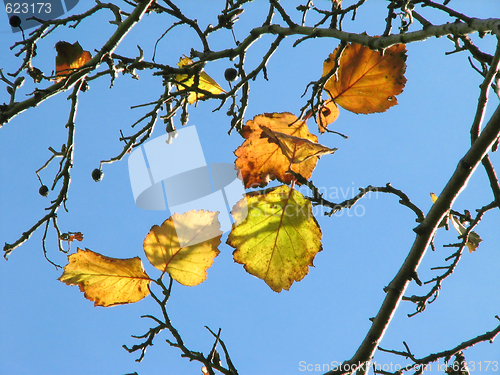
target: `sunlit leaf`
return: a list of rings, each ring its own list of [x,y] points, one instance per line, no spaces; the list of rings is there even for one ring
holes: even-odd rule
[[[340,58],[337,74],[332,76],[325,85],[325,89],[336,104],[351,112],[365,114],[384,111],[397,104],[396,96],[402,92],[406,81],[404,74],[406,66],[406,50],[404,44],[398,44],[385,49],[383,55],[367,47],[353,43],[346,46]],[[338,48],[329,57],[324,63],[323,70],[323,75],[328,74],[334,66]]]
[[[84,51],[78,42],[71,44],[67,42],[59,41],[55,47],[57,52],[56,61],[56,76],[63,76],[55,81],[59,82],[61,80],[75,70],[81,67],[91,60],[91,55],[88,51]]]
[[[283,289],[289,290],[293,282],[302,280],[307,274],[316,254],[322,250],[321,242],[322,232],[312,213],[311,203],[299,192],[285,185],[260,192],[253,192],[247,195],[246,201],[240,201],[232,211],[240,212],[238,205],[248,205],[248,216],[238,225],[234,225],[226,243],[236,249],[233,253],[234,260],[238,263],[243,264],[247,272],[265,281],[272,290],[279,292]]]
[[[207,74],[202,70],[199,76],[190,76],[186,74],[180,74],[176,75],[176,81],[180,83],[177,86],[179,90],[183,90],[187,88],[199,89],[204,90],[216,95],[226,92]],[[204,93],[198,93],[192,90],[189,94],[188,100],[189,104],[193,104],[200,98],[204,97]],[[185,56],[182,57],[177,65],[181,68],[194,64],[192,60]]]
[[[327,131],[327,126],[332,123],[337,119],[339,115],[339,111],[338,107],[332,99],[327,99],[329,100],[325,100],[323,104],[315,114],[314,113],[316,123],[318,124],[318,128],[320,133]],[[304,117],[304,120],[307,120],[313,116],[312,110],[309,110]]]
[[[271,130],[309,140],[313,142],[317,142],[317,137],[309,132],[305,121],[297,120],[297,117],[290,113],[275,113],[259,115],[248,121],[246,125],[242,128],[241,134],[246,139],[242,145],[235,151],[236,158],[236,165],[239,169],[246,187],[264,186],[271,180],[276,179],[288,184],[293,180],[293,176],[287,173],[289,169],[290,163],[288,159],[283,153],[279,145],[274,143],[269,143],[267,139],[261,138],[262,132],[261,125]],[[310,178],[315,167],[318,159],[317,157],[312,157],[302,162],[291,166],[292,171],[299,173],[306,179]]]
[[[313,142],[308,139],[298,137],[279,132],[274,131],[262,125],[260,127],[263,132],[261,136],[263,138],[268,138],[270,142],[277,144],[280,148],[282,152],[292,164],[301,163],[311,158],[333,153],[337,150],[336,148],[332,149],[315,142]]]
[[[322,107],[319,110],[316,120],[318,127],[320,133],[324,133],[326,130],[328,125],[332,123],[337,119],[339,115],[339,111],[338,107],[333,100],[329,99],[330,100],[326,100]]]
[[[180,215],[175,213],[160,226],[153,226],[144,241],[143,246],[147,257],[152,265],[163,272],[169,273],[173,279],[186,286],[194,286],[199,284],[207,278],[207,269],[213,264],[213,260],[219,253],[218,247],[222,234],[217,216],[219,212],[212,212],[201,210],[197,211],[193,210]]]
[[[439,227],[437,228],[446,227],[446,230],[448,230],[448,215],[446,215],[442,220],[438,226]],[[430,193],[431,198],[434,204],[436,202],[438,198],[434,193]]]
[[[108,257],[92,251],[88,249],[78,249],[77,253],[73,254],[68,257],[69,263],[64,267],[64,271],[59,280],[69,285],[78,285],[80,289],[88,300],[95,301],[94,305],[107,307],[119,304],[124,304],[137,302],[148,295],[150,279],[143,269],[142,263],[139,257],[127,259],[120,259]]]

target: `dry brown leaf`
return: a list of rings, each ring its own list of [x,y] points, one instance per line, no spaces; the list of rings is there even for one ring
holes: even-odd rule
[[[261,136],[263,138],[268,138],[269,142],[277,144],[280,148],[282,152],[292,164],[301,163],[311,158],[333,153],[337,150],[336,148],[332,149],[315,142],[313,142],[308,139],[298,137],[279,132],[276,132],[262,125],[260,127],[263,132]]]

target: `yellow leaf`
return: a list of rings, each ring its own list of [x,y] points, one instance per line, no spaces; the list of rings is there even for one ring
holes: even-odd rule
[[[241,135],[246,139],[242,145],[235,151],[236,158],[236,165],[240,170],[246,188],[258,186],[265,186],[271,179],[277,179],[284,183],[290,184],[294,177],[288,173],[290,163],[277,144],[269,143],[267,139],[261,138],[262,131],[260,125],[277,132],[307,139],[317,143],[317,137],[309,132],[306,122],[298,120],[293,114],[285,112],[286,113],[275,113],[259,115],[248,121],[246,125],[242,128]],[[318,157],[313,157],[298,164],[293,164],[291,168],[294,172],[299,173],[306,179],[310,178],[317,163]]]
[[[176,213],[164,222],[160,227],[156,225],[151,228],[144,241],[143,246],[147,257],[153,266],[163,272],[169,273],[171,277],[183,285],[190,286],[198,285],[206,279],[207,275],[206,270],[213,264],[213,260],[219,253],[218,247],[222,233],[220,229],[220,224],[217,218],[219,212],[212,212],[201,210],[197,211],[193,210],[180,215]]]
[[[406,81],[404,74],[406,66],[405,44],[397,44],[386,49],[383,55],[359,44],[352,43],[347,45],[343,52],[339,62],[339,67],[336,75],[332,76],[325,85],[325,89],[333,100],[336,103],[345,109],[358,114],[365,114],[377,112],[384,112],[389,108],[397,104],[396,96],[402,92]],[[334,66],[337,50],[335,50],[324,63],[323,76],[329,73]]]
[[[183,90],[187,88],[191,88],[195,91],[190,92],[188,99],[189,104],[193,104],[199,99],[206,96],[202,93],[195,92],[198,89],[204,90],[216,95],[226,92],[207,74],[202,70],[198,77],[192,76],[185,74],[180,74],[176,75],[176,81],[180,83],[176,85],[179,90]],[[181,68],[186,67],[193,64],[192,60],[185,56],[182,57],[177,65]]]
[[[308,139],[298,137],[279,132],[273,131],[265,126],[259,126],[264,133],[260,136],[263,138],[268,138],[270,142],[277,144],[280,148],[282,152],[292,164],[295,164],[303,162],[313,157],[319,157],[326,154],[333,154],[337,149],[331,149],[318,143],[313,142]]]
[[[69,263],[64,267],[64,271],[59,280],[69,285],[78,285],[80,289],[88,300],[95,301],[94,305],[107,307],[119,304],[124,304],[137,302],[148,295],[150,279],[143,269],[141,260],[137,257],[128,259],[120,259],[108,257],[92,251],[88,249],[78,249],[77,253],[73,254],[68,257]]]
[[[434,193],[430,193],[431,198],[434,204],[436,202],[438,198],[437,197]]]
[[[446,227],[446,230],[448,230],[448,215],[446,215],[442,220],[438,226],[439,227],[437,228]],[[430,193],[431,198],[434,204],[436,202],[438,198],[434,193]]]
[[[240,213],[238,206],[247,204],[248,208],[248,216],[238,225],[234,225],[226,243],[236,249],[233,253],[234,260],[238,263],[243,264],[247,272],[265,281],[272,290],[279,292],[283,289],[289,290],[293,282],[302,280],[307,274],[316,254],[322,250],[321,241],[322,233],[312,213],[311,203],[299,192],[284,185],[261,192],[253,192],[247,195],[245,204],[243,200],[238,203],[233,211]]]

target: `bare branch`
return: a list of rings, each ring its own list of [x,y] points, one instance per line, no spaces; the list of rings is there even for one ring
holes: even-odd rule
[[[35,107],[45,100],[63,91],[70,89],[73,85],[92,71],[96,69],[101,63],[105,55],[111,55],[125,36],[140,20],[145,13],[148,7],[154,0],[141,1],[128,18],[120,24],[115,32],[96,55],[86,64],[81,68],[74,72],[69,77],[42,90],[37,90],[32,97],[26,100],[9,105],[5,108],[0,108],[0,127],[22,112],[31,107]],[[40,33],[44,31],[46,27],[44,26],[39,29]],[[52,23],[58,21],[47,21],[47,27]],[[68,23],[71,17],[65,19]]]
[[[466,341],[465,341],[451,349],[445,350],[437,353],[431,354],[425,357],[418,359],[410,352],[406,345],[406,352],[384,349],[379,346],[378,350],[411,359],[415,363],[404,367],[398,372],[390,373],[396,375],[418,368],[425,369],[425,366],[440,359],[449,359],[454,355],[479,343],[487,341],[492,342],[500,333],[500,324],[496,328],[483,334]],[[496,319],[500,319],[497,315]],[[383,373],[378,371],[375,373]]]
[[[414,229],[417,235],[414,243],[404,263],[395,277],[385,290],[387,294],[377,315],[373,320],[372,325],[363,342],[353,357],[335,369],[325,374],[331,375],[348,373],[345,368],[352,370],[368,362],[373,356],[378,345],[385,333],[403,296],[406,289],[413,278],[440,223],[452,206],[457,197],[467,184],[472,174],[500,134],[500,107],[499,105],[489,122],[475,142],[461,160],[452,176],[423,221],[419,226]]]
[[[5,242],[4,249],[4,258],[7,258],[10,253],[29,239],[36,230],[45,223],[46,227],[45,233],[42,241],[45,257],[46,256],[45,243],[47,228],[51,220],[57,233],[59,238],[59,229],[57,225],[57,212],[61,205],[64,205],[68,197],[69,186],[71,181],[70,172],[73,166],[74,140],[75,128],[74,124],[78,101],[78,94],[83,81],[80,81],[74,88],[72,93],[68,99],[71,99],[71,108],[69,118],[66,126],[68,130],[68,136],[65,149],[65,153],[61,162],[61,168],[54,179],[53,189],[59,179],[63,178],[62,186],[57,198],[53,201],[51,206],[48,208],[49,212],[30,228],[28,231],[24,232],[18,240],[11,244]],[[59,249],[62,249],[61,245],[59,240]],[[58,266],[49,260],[53,265]]]

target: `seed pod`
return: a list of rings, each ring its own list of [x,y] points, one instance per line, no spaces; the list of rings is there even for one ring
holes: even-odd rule
[[[39,189],[39,194],[44,197],[47,197],[49,192],[49,190],[47,186],[46,185],[42,185]]]
[[[102,180],[103,175],[104,175],[102,171],[101,170],[96,168],[92,172],[92,177],[94,181],[98,182],[98,181]]]
[[[230,82],[236,80],[238,73],[236,69],[232,68],[229,68],[225,70],[224,76],[226,80]]]

